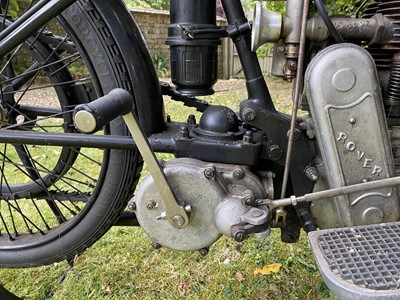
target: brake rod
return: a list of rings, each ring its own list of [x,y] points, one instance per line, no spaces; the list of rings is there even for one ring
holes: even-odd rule
[[[359,192],[368,191],[376,189],[391,187],[395,186],[400,185],[400,176],[390,178],[352,185],[331,189],[323,191],[306,194],[303,196],[290,196],[292,197],[276,200],[267,199],[262,203],[268,205],[271,210],[276,208],[283,207],[291,205],[295,206],[300,203],[311,202],[325,199]]]

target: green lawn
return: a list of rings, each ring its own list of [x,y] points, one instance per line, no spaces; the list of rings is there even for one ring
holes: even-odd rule
[[[209,254],[204,257],[196,252],[181,253],[166,249],[155,250],[151,249],[151,241],[140,228],[114,227],[92,247],[75,259],[75,266],[68,271],[65,280],[61,285],[56,283],[67,267],[67,263],[63,262],[49,266],[34,269],[0,270],[0,282],[13,292],[25,299],[44,299],[55,288],[53,299],[207,299],[335,299],[322,281],[307,244],[307,239],[303,233],[300,243],[292,245],[280,243],[278,231],[274,231],[270,238],[265,240],[249,239],[240,245],[228,238],[223,238],[210,248]],[[217,94],[206,99],[213,104],[227,105],[237,109],[240,100],[246,97],[243,81],[229,81],[217,86]],[[283,81],[268,79],[272,95],[280,109],[286,111],[290,108],[291,87]],[[185,121],[189,113],[194,111],[166,99],[166,112],[175,120]],[[255,269],[277,263],[281,264],[276,273],[267,275],[255,274]]]

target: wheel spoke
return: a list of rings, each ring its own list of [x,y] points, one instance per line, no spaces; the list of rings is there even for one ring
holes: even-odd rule
[[[89,9],[85,0],[79,0],[50,22],[35,29],[31,35],[0,59],[0,131],[4,131],[0,145],[0,266],[24,267],[55,262],[62,257],[73,255],[90,245],[113,224],[133,191],[142,162],[135,150],[116,150],[95,148],[91,146],[72,146],[68,143],[53,143],[54,137],[59,142],[64,135],[67,142],[72,136],[78,139],[80,133],[73,127],[73,110],[77,105],[87,103],[103,95],[103,91],[119,87],[133,91],[131,77],[134,73],[133,59],[124,57],[119,41],[114,41],[108,22],[103,23],[104,18],[97,8]],[[0,35],[6,37],[23,20],[28,19],[33,10],[27,13],[25,4],[20,6],[19,19],[0,15]],[[86,39],[81,39],[81,33],[74,21],[71,10],[83,15],[82,19],[103,55],[101,64],[97,61],[98,53]],[[126,137],[127,131],[122,122],[112,122],[96,134]],[[59,249],[53,246],[67,236],[78,241]],[[47,1],[34,1],[27,5],[28,9],[36,2],[42,5]],[[7,9],[3,1],[3,12]],[[128,12],[125,19],[130,20]],[[82,133],[82,139],[88,140]]]
[[[21,161],[23,166],[26,170],[26,171],[32,179],[32,180],[36,180],[39,179],[39,175],[37,171],[34,167],[30,156],[28,153],[28,151],[24,145],[14,145],[14,146],[19,157]]]

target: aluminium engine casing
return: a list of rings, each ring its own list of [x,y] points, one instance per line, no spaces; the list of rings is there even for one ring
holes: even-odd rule
[[[305,76],[305,92],[310,106],[320,153],[323,163],[322,167],[324,178],[317,183],[317,189],[336,188],[369,181],[374,181],[395,176],[395,170],[378,78],[374,62],[369,53],[361,47],[351,44],[342,43],[328,47],[322,51],[311,61]],[[366,192],[361,192],[324,200],[317,201],[312,204],[312,214],[320,228],[342,227],[394,221],[399,220],[399,204],[397,188],[389,187]]]

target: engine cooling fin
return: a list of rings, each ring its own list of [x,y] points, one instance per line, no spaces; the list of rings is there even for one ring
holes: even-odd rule
[[[382,46],[383,49],[396,51],[400,51],[400,0],[383,0],[372,3],[366,10],[365,13],[365,18],[370,18],[377,14],[381,14],[391,20],[394,26],[394,35],[392,40]]]
[[[393,25],[394,31],[393,39],[382,45],[372,45],[367,49],[374,58],[380,79],[385,103],[387,107],[400,106],[400,0],[383,0],[379,1],[376,1],[366,8],[364,18],[370,18],[377,14],[381,14],[391,21]]]

